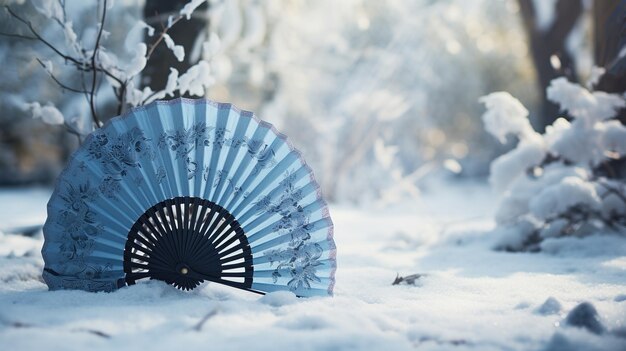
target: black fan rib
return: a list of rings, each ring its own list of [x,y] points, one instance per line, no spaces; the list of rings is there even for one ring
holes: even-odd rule
[[[126,283],[130,285],[141,279],[159,279],[184,290],[192,290],[204,281],[211,281],[246,290],[256,292],[252,287],[253,266],[251,249],[246,236],[237,220],[226,209],[215,203],[202,198],[185,196],[165,200],[151,207],[140,216],[129,231],[124,253],[124,268]]]

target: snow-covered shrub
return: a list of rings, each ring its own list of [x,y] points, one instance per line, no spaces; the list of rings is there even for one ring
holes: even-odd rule
[[[488,132],[504,143],[510,134],[519,140],[516,148],[494,160],[491,165],[490,183],[502,196],[496,215],[496,221],[503,236],[497,247],[509,250],[538,250],[543,239],[568,235],[581,236],[604,230],[624,233],[626,228],[626,180],[606,177],[604,169],[610,166],[609,161],[626,157],[626,127],[613,118],[619,109],[626,107],[625,96],[589,90],[564,78],[556,78],[547,89],[547,95],[572,117],[572,122],[560,117],[542,134],[537,133],[528,122],[528,112],[518,100],[506,92],[495,92],[479,99],[488,108],[482,118]]]

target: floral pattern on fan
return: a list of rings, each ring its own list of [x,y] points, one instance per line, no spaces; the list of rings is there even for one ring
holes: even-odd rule
[[[204,122],[199,122],[186,129],[164,132],[159,136],[158,145],[160,147],[167,145],[175,154],[176,159],[180,159],[187,158],[190,153],[199,146],[209,146],[209,132],[215,128],[209,127]]]
[[[303,287],[310,288],[312,282],[320,282],[321,280],[316,274],[317,267],[323,264],[319,260],[323,252],[323,250],[319,244],[305,244],[302,242],[296,247],[291,247],[284,249],[277,249],[269,250],[264,254],[272,264],[275,262],[280,262],[272,274],[273,282],[277,282],[278,278],[282,277],[281,270],[288,270],[291,278],[287,284],[292,291]]]
[[[205,122],[198,122],[189,128],[180,130],[176,130],[164,132],[160,135],[157,145],[160,148],[168,147],[175,155],[175,159],[180,159],[184,160],[187,168],[187,178],[192,179],[195,175],[197,171],[197,163],[192,160],[190,154],[199,147],[205,147],[210,146],[209,132],[216,128],[207,126]],[[165,177],[163,169],[162,173],[157,173],[157,178],[161,180]],[[162,167],[158,169],[161,172]]]
[[[202,171],[206,181],[210,170],[207,166],[202,170],[198,169],[197,163],[189,155],[200,146],[208,147],[212,146],[218,150],[225,146],[233,148],[246,147],[249,156],[257,161],[252,174],[256,174],[263,169],[270,167],[276,164],[274,150],[268,145],[261,140],[251,139],[245,137],[240,139],[227,137],[232,133],[227,128],[209,126],[204,122],[198,122],[189,128],[181,130],[174,130],[163,132],[158,139],[157,147],[163,149],[165,146],[175,153],[175,158],[184,160],[187,168],[187,178],[191,179],[195,177],[196,173]],[[157,179],[162,181],[164,170],[159,169],[157,172]],[[213,141],[210,140],[210,132],[215,130]],[[220,183],[217,179],[215,184]]]
[[[56,222],[65,229],[64,234],[58,239],[59,252],[65,265],[64,273],[87,279],[94,278],[100,278],[102,273],[110,269],[109,265],[96,266],[86,265],[85,258],[92,253],[94,245],[94,237],[101,235],[104,230],[103,226],[98,223],[95,212],[90,209],[87,203],[98,196],[98,191],[90,186],[89,181],[76,187],[69,183],[65,184],[66,190],[65,195],[60,197],[66,205],[63,210],[59,213],[59,217]]]
[[[154,159],[154,151],[152,146],[142,130],[134,126],[132,129],[116,137],[111,140],[109,136],[101,132],[95,131],[92,139],[87,148],[88,159],[100,162],[106,175],[101,181],[98,188],[104,195],[110,198],[114,198],[115,194],[119,193],[120,187],[119,182],[131,171],[140,167],[140,157],[146,156],[150,159]]]
[[[265,196],[255,204],[257,215],[266,212],[278,214],[280,218],[272,229],[284,236],[289,235],[288,247],[284,249],[274,249],[263,252],[272,266],[274,262],[279,262],[272,275],[274,282],[283,275],[279,272],[288,268],[291,276],[288,286],[293,290],[303,287],[310,287],[310,281],[320,281],[316,274],[316,267],[320,265],[319,259],[323,251],[318,244],[304,244],[311,238],[310,233],[311,227],[309,215],[298,202],[302,199],[302,191],[295,186],[296,175],[287,171],[285,177],[279,184],[283,190],[275,201],[271,200],[269,196]]]

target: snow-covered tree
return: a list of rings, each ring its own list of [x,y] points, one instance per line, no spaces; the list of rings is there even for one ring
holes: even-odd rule
[[[65,92],[84,98],[83,103],[89,111],[88,115],[66,116],[51,102],[39,103],[36,96],[29,96],[22,104],[23,108],[31,112],[32,116],[52,125],[64,125],[68,131],[81,138],[102,125],[103,117],[99,111],[100,102],[114,100],[116,107],[116,114],[120,114],[129,108],[146,104],[155,100],[173,96],[177,93],[204,97],[206,89],[214,82],[208,57],[199,57],[197,62],[184,73],[172,68],[160,74],[167,74],[167,85],[162,89],[154,92],[148,87],[140,89],[138,80],[158,45],[165,45],[179,62],[185,59],[185,49],[173,41],[167,31],[177,23],[189,19],[196,8],[207,0],[191,0],[178,13],[170,15],[159,30],[138,19],[126,34],[123,49],[108,47],[108,38],[115,29],[107,15],[111,14],[114,2],[110,0],[100,0],[91,9],[98,20],[78,33],[74,25],[75,18],[69,16],[65,0],[46,0],[29,3],[44,19],[45,30],[35,24],[32,19],[19,13],[10,2],[3,7],[13,20],[17,32],[1,34],[41,43],[47,50],[38,53],[37,61],[55,84]],[[73,68],[73,74],[70,80],[58,75],[56,69],[60,64]],[[217,45],[217,37],[213,36],[201,44],[205,52]],[[144,31],[151,40],[147,42],[142,41]],[[90,122],[85,122],[85,117],[90,118]],[[58,41],[59,36],[65,40]]]
[[[503,143],[510,134],[519,140],[516,148],[492,161],[490,181],[495,189],[503,194],[496,216],[496,221],[503,235],[497,247],[509,250],[539,250],[543,239],[564,236],[581,236],[604,231],[626,234],[626,181],[615,177],[608,161],[626,157],[626,127],[617,120],[612,119],[626,104],[625,96],[589,90],[564,78],[553,79],[547,90],[547,96],[573,118],[572,122],[560,117],[541,134],[536,132],[528,121],[528,112],[519,101],[506,92],[496,92],[480,98],[488,110],[482,115],[486,130]]]

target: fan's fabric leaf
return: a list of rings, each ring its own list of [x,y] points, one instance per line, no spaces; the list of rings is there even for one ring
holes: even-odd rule
[[[44,227],[45,242],[42,252],[45,260],[44,279],[51,289],[67,288],[94,291],[112,291],[127,283],[124,256],[130,229],[146,211],[156,205],[170,199],[203,199],[215,204],[232,215],[246,236],[246,241],[230,236],[224,217],[215,220],[210,209],[200,209],[198,202],[175,205],[169,214],[165,208],[161,217],[178,222],[159,230],[154,219],[143,227],[139,240],[146,253],[153,249],[151,241],[162,239],[167,229],[176,234],[188,251],[204,239],[214,240],[222,261],[240,270],[233,269],[233,276],[243,275],[237,245],[240,241],[249,246],[253,272],[251,290],[259,292],[289,290],[301,296],[332,294],[335,268],[335,250],[332,221],[311,170],[290,143],[268,123],[260,121],[252,113],[239,110],[230,105],[204,100],[177,99],[169,101],[159,101],[133,110],[122,116],[114,118],[102,128],[92,133],[74,154],[60,178],[48,205],[48,219]],[[189,228],[220,231],[193,239],[183,236],[183,231]],[[199,221],[200,217],[208,219],[197,226],[190,222]],[[153,224],[155,232],[146,233]],[[183,211],[190,211],[186,218]]]

